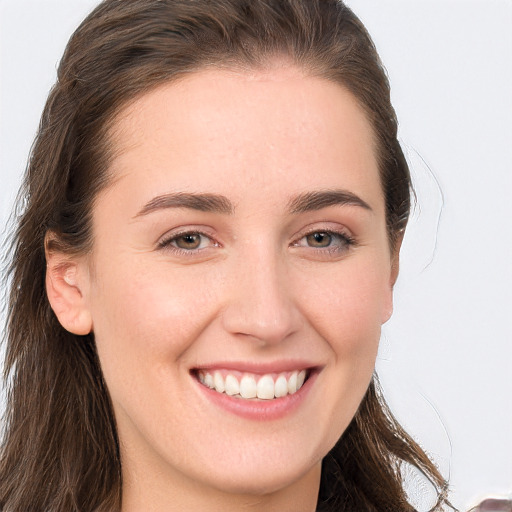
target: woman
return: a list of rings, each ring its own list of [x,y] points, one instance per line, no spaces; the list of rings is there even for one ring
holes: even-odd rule
[[[373,45],[362,24],[344,4],[333,0],[202,1],[106,0],[83,23],[69,43],[44,112],[24,186],[25,206],[15,238],[6,366],[11,385],[0,475],[1,510],[103,511],[160,510],[337,510],[410,511],[399,472],[404,462],[418,467],[438,489],[438,509],[446,504],[446,483],[428,458],[394,420],[381,397],[373,371],[381,325],[390,317],[400,246],[409,212],[411,178],[396,136],[396,120],[389,98],[389,85]]]

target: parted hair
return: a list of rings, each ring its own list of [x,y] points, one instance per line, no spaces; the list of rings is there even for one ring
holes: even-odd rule
[[[5,512],[119,512],[121,506],[122,472],[115,418],[96,351],[94,333],[82,337],[63,330],[51,308],[45,290],[45,248],[80,254],[90,251],[94,243],[91,233],[91,215],[96,195],[112,181],[109,164],[116,153],[110,137],[117,113],[131,101],[159,85],[209,67],[246,70],[264,69],[276,58],[284,58],[307,74],[335,82],[353,93],[373,127],[381,182],[385,198],[387,227],[391,251],[402,235],[409,215],[411,188],[408,166],[397,139],[397,120],[391,103],[388,79],[369,34],[354,13],[339,0],[105,0],[87,17],[71,37],[58,68],[57,80],[49,95],[30,157],[15,214],[17,224],[12,236],[8,275],[9,286],[5,372],[7,402],[0,458],[0,511]],[[433,463],[413,439],[400,426],[387,408],[375,376],[352,422],[323,461],[318,511],[412,512],[403,488],[401,467],[411,463],[429,479],[438,491],[437,510],[447,503],[447,485]]]

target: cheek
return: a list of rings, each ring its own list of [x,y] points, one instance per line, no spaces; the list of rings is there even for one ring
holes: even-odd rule
[[[93,293],[92,304],[95,337],[103,369],[106,377],[110,374],[123,375],[138,373],[145,367],[151,374],[158,375],[158,369],[164,364],[176,361],[191,345],[214,314],[215,301],[210,290],[216,289],[213,283],[207,281],[200,276],[193,277],[188,272],[174,273],[161,267],[146,268],[124,264],[122,273],[113,271],[97,277],[97,286]]]
[[[308,311],[308,318],[313,328],[321,337],[331,356],[322,378],[323,392],[321,399],[324,405],[319,412],[318,424],[324,427],[322,435],[325,442],[322,446],[328,450],[333,446],[351,422],[363,398],[373,375],[380,337],[382,313],[390,293],[389,281],[386,277],[390,270],[383,261],[363,258],[359,259],[341,261],[335,271],[331,271],[324,278],[311,280],[309,286],[301,285],[309,291],[303,294],[303,311]]]
[[[309,311],[308,315],[315,328],[330,345],[335,354],[340,357],[359,357],[371,356],[377,348],[383,316],[391,299],[391,289],[388,276],[389,268],[383,263],[367,261],[362,260],[341,262],[338,268],[322,281],[314,280],[305,288],[309,289],[304,309]]]

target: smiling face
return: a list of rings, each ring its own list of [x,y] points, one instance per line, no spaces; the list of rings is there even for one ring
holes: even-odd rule
[[[170,482],[179,482],[181,489],[248,494],[277,493],[305,481],[318,485],[320,462],[350,423],[368,386],[373,371],[381,325],[391,315],[393,274],[385,220],[385,210],[371,127],[352,95],[336,84],[307,76],[287,66],[250,74],[216,70],[201,71],[144,95],[121,112],[114,130],[115,157],[112,164],[113,183],[97,197],[93,213],[94,250],[78,267],[77,280],[90,323],[80,328],[94,332],[104,376],[111,395],[120,438],[126,508],[139,489],[160,497]]]

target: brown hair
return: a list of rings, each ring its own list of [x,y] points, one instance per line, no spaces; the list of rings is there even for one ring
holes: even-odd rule
[[[58,81],[49,95],[27,170],[20,201],[19,222],[13,241],[5,375],[9,388],[4,439],[0,458],[0,508],[3,512],[38,511],[115,511],[120,509],[122,476],[115,420],[98,359],[93,335],[77,336],[63,330],[51,309],[45,291],[45,235],[52,233],[48,246],[75,253],[86,253],[92,246],[90,222],[95,195],[109,184],[109,161],[113,157],[108,135],[118,111],[130,101],[158,85],[209,66],[252,69],[264,67],[274,56],[283,56],[307,73],[333,81],[353,92],[374,127],[381,179],[385,197],[388,233],[392,248],[405,229],[410,208],[410,179],[407,165],[397,139],[397,121],[391,104],[388,81],[370,36],[356,16],[339,0],[105,0],[86,19],[71,38],[58,69]],[[446,503],[446,482],[422,450],[400,427],[387,408],[374,378],[353,421],[324,460],[318,511],[412,511],[402,487],[400,468],[403,460],[419,468],[438,490],[438,508]]]

